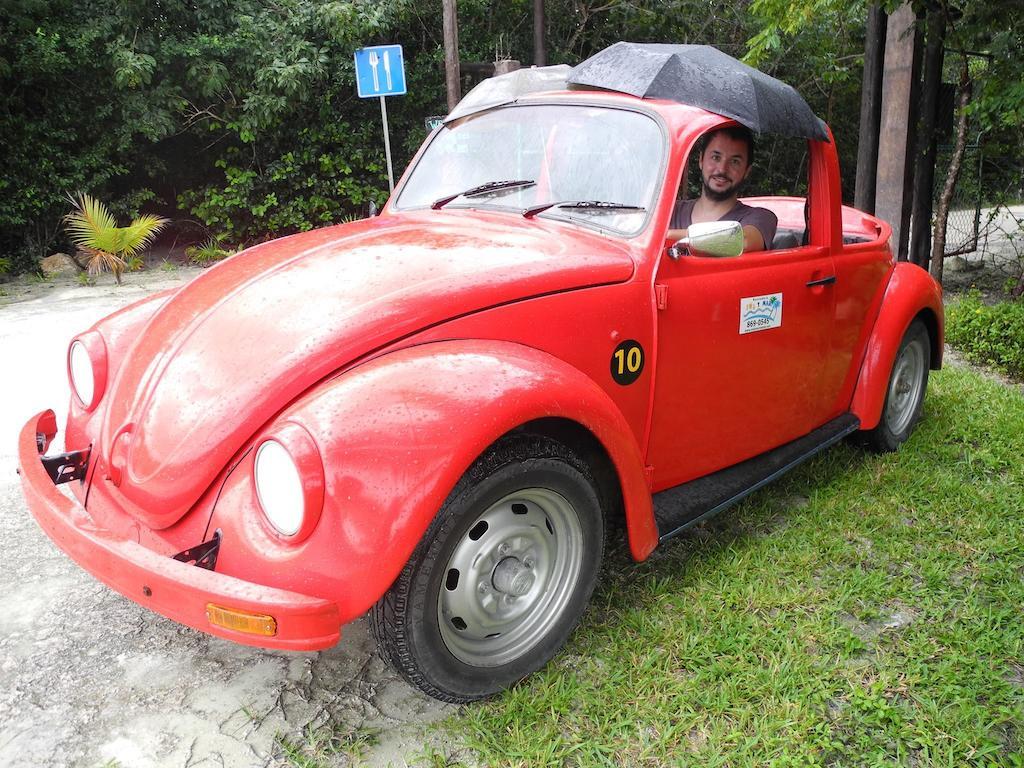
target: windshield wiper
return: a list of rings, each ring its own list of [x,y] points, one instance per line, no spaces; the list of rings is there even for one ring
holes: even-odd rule
[[[645,211],[646,207],[627,204],[623,204],[605,201],[593,200],[585,201],[559,201],[542,204],[523,210],[523,218],[531,218],[542,212],[554,207],[614,212],[615,211]]]
[[[537,182],[533,180],[519,179],[521,180],[514,180],[492,181],[471,188],[462,192],[442,197],[431,203],[431,208],[435,210],[442,208],[450,202],[459,197],[470,197],[503,190],[508,190],[525,187],[532,186]]]

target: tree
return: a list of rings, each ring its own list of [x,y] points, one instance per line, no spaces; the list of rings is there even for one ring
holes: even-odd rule
[[[149,214],[138,217],[125,227],[118,227],[114,218],[104,204],[85,194],[70,198],[75,210],[64,218],[72,242],[87,255],[87,269],[92,274],[97,274],[105,269],[111,270],[117,283],[121,285],[121,275],[126,265],[126,259],[139,253],[152,242],[153,236],[168,223],[166,219]]]
[[[956,184],[967,131],[971,123],[987,135],[990,150],[1000,155],[1008,179],[1019,172],[1024,163],[1024,149],[1018,139],[1024,126],[1024,0],[994,3],[973,3],[966,0],[915,0],[914,9],[920,12],[921,25],[928,23],[934,61],[941,62],[941,47],[956,52],[980,55],[987,64],[977,77],[966,69],[960,83],[961,98],[973,92],[973,100],[959,111],[955,157],[943,181],[938,213],[941,217],[931,238],[920,238],[916,260],[926,266],[930,263],[933,274],[940,275],[945,235],[945,219]],[[761,28],[750,41],[750,59],[757,61],[777,54],[816,27],[818,19],[852,9],[841,0],[754,0],[752,10]],[[934,144],[935,122],[925,118],[919,147]],[[919,182],[928,188],[920,190],[918,203],[933,194],[930,173],[920,173]],[[837,47],[826,38],[818,38],[824,52],[834,52]],[[897,0],[888,0],[882,5],[890,12],[902,3]],[[925,109],[916,108],[919,115],[935,111],[925,103]],[[922,102],[934,97],[934,91],[922,93]],[[922,205],[918,207],[919,214],[931,208]],[[938,78],[932,78],[933,89],[938,87]],[[930,154],[924,162],[934,163],[934,157]],[[854,13],[861,14],[860,6],[855,4]]]

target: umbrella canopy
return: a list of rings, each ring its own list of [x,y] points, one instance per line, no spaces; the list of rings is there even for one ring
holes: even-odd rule
[[[546,91],[563,90],[567,89],[567,77],[571,69],[568,65],[545,66],[517,70],[484,80],[467,93],[445,119],[444,124],[475,113],[480,112],[505,104],[512,103],[524,95]]]
[[[571,85],[588,86],[627,93],[640,97],[661,98],[699,107],[733,119],[758,133],[769,132],[789,136],[829,141],[823,121],[816,117],[804,99],[792,87],[745,64],[711,46],[700,45],[647,44],[618,42],[594,55],[572,69],[568,79]]]

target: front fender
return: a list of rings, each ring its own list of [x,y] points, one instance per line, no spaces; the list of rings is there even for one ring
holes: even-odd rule
[[[867,345],[850,409],[860,420],[862,429],[873,429],[879,422],[884,405],[889,377],[902,338],[911,322],[920,315],[928,327],[932,350],[931,367],[936,370],[941,366],[944,332],[944,316],[940,286],[925,270],[911,263],[903,262],[897,264],[886,288],[881,308]]]
[[[226,544],[220,557],[229,570],[245,567],[242,560],[259,561],[285,583],[303,583],[308,593],[338,601],[343,623],[364,613],[390,587],[455,484],[475,460],[500,436],[527,422],[548,416],[571,419],[589,430],[603,444],[619,475],[632,551],[639,560],[648,555],[658,541],[639,447],[627,423],[607,394],[580,371],[541,351],[508,342],[469,340],[423,344],[382,356],[328,381],[289,407],[266,432],[269,436],[281,422],[301,423],[319,446],[325,470],[325,504],[317,527],[305,541],[291,547],[275,540],[265,525],[234,521],[240,503],[232,498],[242,490],[225,489],[221,502],[235,509],[230,515],[216,512],[213,526],[225,530],[225,541],[240,542],[234,553]],[[252,514],[259,515],[258,505],[246,503]]]

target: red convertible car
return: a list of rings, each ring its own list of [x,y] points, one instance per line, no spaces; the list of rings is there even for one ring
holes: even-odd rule
[[[598,576],[606,537],[621,529],[639,561],[672,536],[729,506],[805,459],[850,435],[879,450],[894,450],[908,437],[920,415],[930,369],[940,366],[944,323],[939,287],[923,269],[893,260],[887,223],[841,204],[838,159],[827,128],[807,138],[808,197],[746,199],[777,214],[780,232],[765,251],[736,254],[739,224],[696,224],[676,247],[665,239],[690,156],[702,134],[737,121],[700,105],[591,88],[519,94],[450,121],[430,135],[380,216],[259,244],[214,267],[179,289],[153,296],[103,319],[73,340],[68,351],[71,402],[62,454],[46,455],[58,427],[52,410],[33,416],[21,431],[18,462],[28,506],[44,531],[82,567],[123,595],[178,622],[240,643],[295,651],[327,648],[338,642],[342,626],[369,612],[382,653],[414,685],[443,701],[468,701],[495,693],[545,664],[560,648],[582,615]]]

